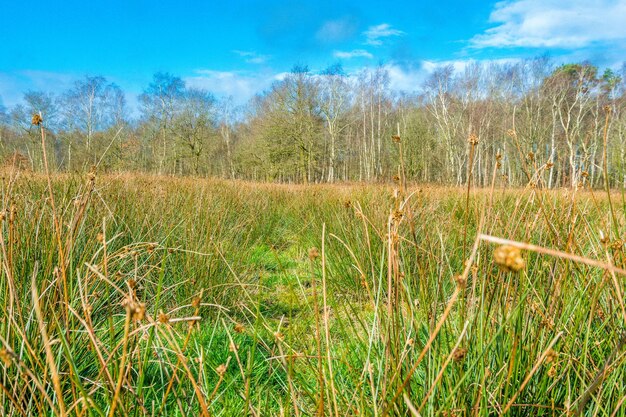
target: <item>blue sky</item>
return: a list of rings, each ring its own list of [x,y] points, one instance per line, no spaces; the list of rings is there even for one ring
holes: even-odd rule
[[[441,1],[328,1],[273,0],[269,1],[174,1],[156,0],[62,1],[32,2],[0,0],[0,96],[7,107],[19,102],[23,91],[30,89],[59,92],[84,75],[103,75],[127,91],[130,104],[156,71],[168,71],[183,78],[189,85],[206,88],[218,95],[232,95],[241,103],[267,86],[295,64],[306,64],[315,72],[339,61],[349,73],[383,62],[390,71],[392,88],[414,90],[437,63],[453,63],[458,69],[472,60],[508,60],[547,54],[561,61],[588,59],[601,66],[618,67],[626,57],[626,0],[509,0],[500,2],[467,0]]]

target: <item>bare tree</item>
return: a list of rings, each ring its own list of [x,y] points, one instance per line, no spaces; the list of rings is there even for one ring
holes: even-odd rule
[[[149,123],[156,135],[159,139],[161,152],[158,153],[158,172],[163,174],[167,157],[168,142],[173,119],[180,110],[180,105],[185,93],[185,85],[181,78],[165,73],[159,72],[153,75],[153,80],[140,96],[142,119],[145,123]]]
[[[349,125],[348,111],[351,104],[350,89],[350,85],[341,66],[336,65],[328,68],[322,75],[322,79],[320,85],[320,110],[325,120],[325,125],[328,136],[330,140],[328,156],[328,169],[326,180],[331,183],[335,181],[337,161],[337,147],[339,138]]]

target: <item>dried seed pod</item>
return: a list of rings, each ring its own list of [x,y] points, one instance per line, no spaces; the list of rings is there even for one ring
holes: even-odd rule
[[[558,356],[557,352],[551,349],[550,349],[546,355],[545,359],[545,363],[549,364],[550,363],[554,361]]]
[[[144,320],[146,308],[145,303],[138,302],[131,299],[126,299],[124,303],[126,307],[127,311],[130,316],[132,321],[140,321]]]
[[[162,312],[159,313],[158,319],[159,323],[164,324],[168,324],[170,319],[168,315]]]
[[[553,364],[548,371],[547,375],[551,378],[554,378],[557,374],[556,364]]]
[[[465,358],[468,352],[468,349],[463,347],[458,347],[453,351],[452,355],[452,359],[456,362],[462,362]]]
[[[514,272],[518,272],[522,270],[525,266],[525,262],[521,255],[521,252],[519,248],[509,245],[502,245],[497,248],[494,252],[494,259],[495,263],[503,269],[507,271]]]
[[[32,115],[31,124],[39,126],[43,121],[43,119],[41,115],[37,113],[36,113]]]
[[[0,348],[0,361],[2,361],[6,367],[10,367],[12,360],[12,353],[8,350],[6,348],[2,348],[1,350]]]
[[[216,368],[216,372],[220,377],[224,375],[226,372],[227,368],[225,364],[221,364]]]
[[[456,275],[454,278],[455,281],[458,289],[461,290],[465,289],[467,284],[467,279],[462,275]]]

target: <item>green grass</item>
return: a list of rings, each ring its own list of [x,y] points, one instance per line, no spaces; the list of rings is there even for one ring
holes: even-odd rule
[[[97,178],[94,184],[81,176],[53,176],[53,192],[60,229],[56,232],[45,176],[5,173],[2,188],[3,206],[0,301],[6,307],[0,315],[1,373],[0,415],[111,415],[134,415],[301,415],[411,415],[416,408],[422,416],[520,415],[569,415],[580,409],[587,416],[625,416],[624,275],[534,251],[522,251],[525,268],[518,273],[507,272],[494,263],[494,245],[479,240],[463,286],[454,281],[465,270],[464,245],[469,258],[478,233],[529,243],[624,267],[625,204],[621,194],[612,197],[621,236],[614,236],[606,195],[596,191],[516,189],[473,190],[467,208],[463,189],[415,186],[395,199],[392,185],[293,186],[135,175]],[[468,220],[467,240],[463,242],[466,215]],[[59,239],[65,258],[59,259]]]

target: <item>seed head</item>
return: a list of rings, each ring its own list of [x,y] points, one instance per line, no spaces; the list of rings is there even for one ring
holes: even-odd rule
[[[604,321],[605,317],[605,314],[602,308],[600,307],[598,307],[596,311],[596,316],[600,321]]]
[[[452,356],[452,357],[455,362],[462,362],[465,358],[468,352],[468,349],[463,347],[458,347],[453,351]]]
[[[455,281],[458,289],[461,290],[465,289],[465,288],[467,284],[467,279],[462,275],[456,275],[454,278]]]
[[[130,314],[131,320],[136,321],[142,321],[145,316],[145,312],[146,308],[145,303],[135,301],[128,298],[125,302],[127,313]]]
[[[611,245],[614,250],[619,250],[623,246],[625,242],[622,240],[618,239],[614,241],[613,241]]]
[[[234,331],[237,333],[243,333],[245,331],[245,327],[244,325],[240,323],[236,323],[234,327]]]
[[[158,319],[159,323],[164,324],[168,324],[170,319],[168,315],[162,312],[159,313]]]
[[[311,261],[313,261],[318,258],[320,254],[318,249],[314,247],[313,247],[309,249],[308,256]]]
[[[224,375],[227,369],[226,365],[225,364],[221,364],[216,368],[216,372],[220,377]]]
[[[469,135],[468,140],[469,144],[473,146],[474,146],[478,145],[479,141],[478,137],[477,135],[472,133],[472,134]]]
[[[521,252],[519,248],[509,245],[502,245],[497,248],[494,252],[494,260],[496,264],[500,266],[504,270],[512,272],[518,272],[525,267],[525,262],[521,255]]]
[[[39,126],[43,121],[43,119],[41,115],[37,113],[35,113],[32,115],[31,124]]]
[[[557,374],[556,364],[553,364],[548,371],[547,375],[551,378],[554,378]]]
[[[0,361],[2,361],[6,367],[10,367],[12,360],[12,354],[6,348],[2,348],[1,350],[0,348]]]
[[[550,349],[546,355],[545,359],[545,363],[549,364],[550,363],[554,361],[555,361],[558,356],[558,353],[551,349]]]
[[[157,248],[157,244],[155,243],[149,243],[147,247],[147,251],[149,254],[153,253],[156,248]]]
[[[398,135],[392,135],[392,139],[394,143],[400,143],[401,141],[401,137]]]

